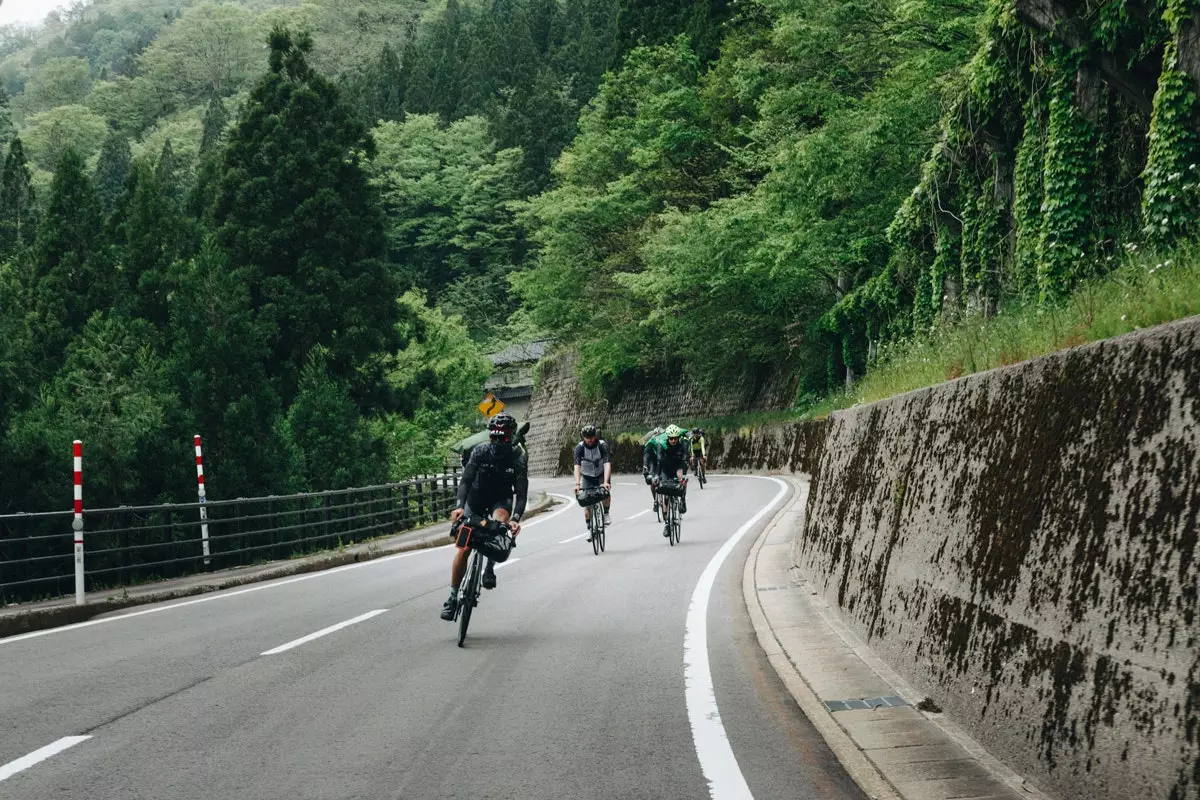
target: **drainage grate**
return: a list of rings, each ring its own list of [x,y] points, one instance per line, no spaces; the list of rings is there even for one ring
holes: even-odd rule
[[[911,705],[902,698],[897,696],[886,696],[870,698],[822,701],[829,711],[834,712],[849,710],[862,710],[886,707],[900,707]]]

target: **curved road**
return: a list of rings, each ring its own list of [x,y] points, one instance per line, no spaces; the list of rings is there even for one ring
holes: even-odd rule
[[[597,558],[584,540],[582,513],[573,503],[530,521],[494,592],[485,592],[463,650],[455,646],[456,627],[437,618],[446,591],[451,550],[426,550],[99,618],[93,622],[0,640],[0,798],[117,800],[413,798],[566,799],[660,798],[864,800],[776,677],[754,638],[741,593],[743,560],[770,513],[749,527],[717,571],[707,604],[688,616],[689,602],[721,547],[781,493],[777,481],[716,475],[704,491],[692,485],[680,546],[672,548],[662,536],[640,477],[616,479],[608,551]],[[713,690],[708,692],[702,662],[684,646],[705,634]],[[569,495],[569,481],[540,481],[538,488]],[[715,698],[720,720],[706,707]]]

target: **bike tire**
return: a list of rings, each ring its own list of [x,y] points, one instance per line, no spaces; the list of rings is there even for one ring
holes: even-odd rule
[[[666,523],[669,527],[670,534],[667,537],[670,546],[674,547],[676,542],[674,534],[675,526],[675,516],[677,513],[677,498],[672,498],[668,505]]]
[[[696,472],[699,483],[702,489],[704,488],[707,481],[705,472],[703,466],[698,463]]]
[[[472,556],[472,560],[469,569],[467,585],[460,594],[460,606],[458,647],[463,647],[467,633],[473,608],[476,604],[480,588],[481,576],[481,565],[482,558],[476,551]]]
[[[602,554],[605,551],[606,539],[606,525],[602,520],[599,530],[599,549]]]
[[[591,516],[589,520],[589,527],[591,531],[591,537],[594,554],[598,556],[601,552],[600,539],[600,534],[599,532],[602,528],[602,517],[600,524],[597,524],[597,518],[598,514],[603,514],[597,510],[598,506],[592,508]]]
[[[672,537],[675,544],[679,544],[681,535],[681,520],[677,513],[672,523]]]

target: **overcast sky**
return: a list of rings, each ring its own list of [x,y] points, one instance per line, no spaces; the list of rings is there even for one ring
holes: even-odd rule
[[[50,10],[67,5],[67,0],[0,0],[0,24],[9,24],[19,22],[27,23],[40,22]]]

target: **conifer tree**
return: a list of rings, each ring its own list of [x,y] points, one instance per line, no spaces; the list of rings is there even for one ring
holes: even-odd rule
[[[199,151],[201,155],[207,154],[219,145],[224,135],[224,132],[229,120],[229,115],[220,97],[214,95],[207,105],[203,121],[202,136]]]
[[[112,131],[103,143],[94,174],[96,190],[106,211],[111,211],[114,202],[122,190],[130,167],[131,151],[129,143],[125,136],[116,131]]]
[[[385,250],[384,220],[360,162],[375,151],[373,142],[342,101],[336,88],[308,66],[312,37],[277,27],[271,32],[269,70],[252,91],[227,147],[212,214],[219,244],[228,252],[232,268],[245,270],[254,310],[275,332],[272,363],[283,403],[290,403],[309,352],[318,345],[327,348],[329,374],[348,382],[363,403],[381,382],[383,354],[395,345],[397,283],[381,260]]]
[[[9,146],[0,177],[0,258],[5,258],[34,242],[37,230],[37,208],[29,171],[20,137],[14,137]]]

